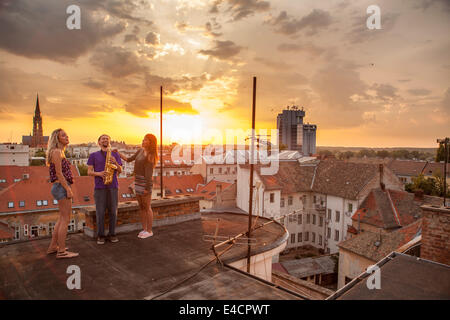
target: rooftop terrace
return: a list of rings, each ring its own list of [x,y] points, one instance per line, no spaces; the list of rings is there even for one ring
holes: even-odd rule
[[[300,299],[299,296],[253,276],[226,266],[226,265],[246,258],[247,246],[236,244],[220,257],[224,265],[218,264],[211,249],[212,243],[204,241],[203,235],[214,235],[219,220],[218,236],[233,236],[246,231],[248,216],[235,213],[211,213],[202,213],[202,218],[154,228],[154,237],[146,239],[137,239],[137,231],[119,234],[120,242],[113,244],[108,242],[104,245],[97,245],[93,239],[83,234],[71,234],[67,243],[68,249],[81,253],[78,258],[57,260],[54,255],[45,255],[50,239],[44,239],[0,246],[0,299],[150,299],[154,297],[162,299]],[[287,230],[279,223],[272,223],[251,233],[256,242],[252,247],[252,256],[266,253],[284,244],[287,239]],[[67,290],[66,281],[69,276],[66,272],[68,265],[78,265],[81,271],[81,289]],[[259,217],[257,225],[269,221]],[[185,282],[179,283],[191,275],[196,275]],[[167,292],[175,284],[180,284]],[[213,262],[204,267],[209,261]]]

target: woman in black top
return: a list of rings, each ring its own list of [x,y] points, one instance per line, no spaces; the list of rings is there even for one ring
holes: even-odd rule
[[[135,191],[137,200],[139,204],[141,215],[143,229],[138,236],[140,238],[147,238],[153,235],[152,229],[153,217],[153,213],[151,207],[151,201],[153,181],[152,182],[153,170],[158,160],[157,147],[157,138],[152,134],[146,134],[143,140],[142,146],[133,156],[127,157],[123,154],[119,152],[120,157],[127,162],[135,161],[134,171],[135,173]]]

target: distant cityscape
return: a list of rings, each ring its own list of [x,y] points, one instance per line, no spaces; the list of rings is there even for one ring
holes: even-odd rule
[[[268,176],[262,173],[263,165],[257,163],[254,168],[255,175],[252,214],[265,219],[274,219],[287,229],[288,235],[285,245],[272,259],[270,276],[266,273],[260,277],[277,283],[295,282],[290,285],[293,290],[321,298],[333,297],[370,265],[375,264],[391,252],[398,251],[414,256],[422,256],[416,245],[422,243],[422,253],[427,252],[426,233],[422,228],[427,218],[425,206],[441,207],[442,203],[444,162],[438,148],[425,150],[358,148],[332,148],[316,147],[317,126],[303,123],[305,111],[294,106],[284,110],[276,118],[279,137],[278,172]],[[48,136],[43,136],[43,121],[37,96],[32,134],[23,137],[22,144],[4,143],[0,145],[0,243],[16,243],[51,236],[58,218],[58,203],[50,194],[49,172],[45,164],[45,153]],[[244,148],[220,146],[199,157],[181,161],[172,159],[171,154],[176,144],[164,146],[162,155],[153,172],[152,199],[177,200],[188,198],[195,202],[200,212],[237,212],[248,215],[249,203],[250,150],[248,144]],[[69,145],[65,152],[74,174],[72,213],[68,231],[73,234],[82,233],[93,235],[95,229],[88,215],[94,204],[93,178],[87,176],[87,161],[90,154],[101,149],[95,142]],[[124,207],[136,198],[133,189],[134,164],[125,162],[119,178],[119,201]],[[112,140],[111,146],[129,156],[136,153],[138,146]],[[427,256],[437,262],[450,263],[447,256],[439,252]],[[450,180],[450,169],[447,164],[447,187]],[[237,163],[239,155],[246,159],[246,163]],[[263,148],[261,137],[256,148]],[[161,189],[161,171],[164,177]]]

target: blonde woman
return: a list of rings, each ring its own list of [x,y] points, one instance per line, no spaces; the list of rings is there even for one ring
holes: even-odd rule
[[[49,167],[50,181],[53,183],[51,193],[58,202],[59,210],[59,218],[54,229],[51,242],[47,252],[49,254],[56,253],[56,259],[77,257],[78,253],[67,251],[65,243],[71,211],[71,203],[73,195],[70,185],[73,184],[73,178],[70,166],[70,162],[65,158],[64,150],[69,143],[69,137],[63,129],[56,129],[52,133],[48,143],[46,162]]]
[[[151,199],[153,183],[152,176],[153,178],[153,170],[158,161],[157,146],[157,138],[152,134],[146,134],[142,142],[142,146],[132,157],[127,157],[119,152],[120,157],[127,162],[135,161],[134,171],[135,173],[135,190],[136,196],[140,209],[143,230],[139,233],[138,237],[144,239],[153,236],[152,228],[153,220],[153,213],[151,207]]]

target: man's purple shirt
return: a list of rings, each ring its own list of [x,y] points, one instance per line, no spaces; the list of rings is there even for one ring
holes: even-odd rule
[[[106,160],[106,151],[101,150],[90,154],[87,165],[92,165],[95,172],[99,172],[104,171]],[[115,171],[114,174],[112,183],[109,185],[105,185],[103,182],[103,178],[95,175],[95,189],[118,188],[117,171]],[[111,154],[117,161],[120,166],[122,166],[122,163],[119,154],[115,152],[111,152]]]

